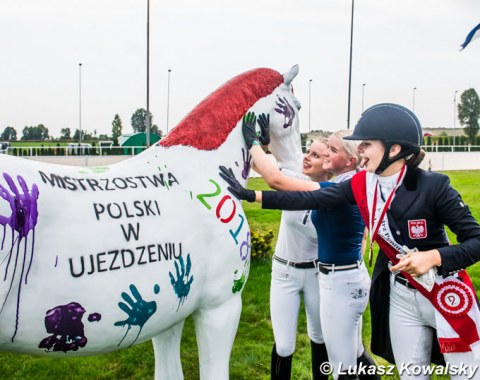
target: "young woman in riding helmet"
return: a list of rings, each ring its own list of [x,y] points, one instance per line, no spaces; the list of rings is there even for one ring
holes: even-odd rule
[[[425,155],[421,149],[422,133],[420,122],[410,110],[397,104],[385,103],[373,106],[365,111],[356,126],[353,134],[345,139],[362,140],[359,149],[365,170],[356,174],[351,179],[334,187],[305,192],[265,191],[261,192],[245,189],[232,177],[222,176],[229,184],[229,190],[240,199],[261,202],[263,208],[296,210],[343,206],[347,203],[357,204],[370,233],[370,246],[377,244],[380,248],[373,273],[370,297],[372,321],[372,352],[397,365],[401,378],[429,379],[430,362],[448,365],[449,374],[456,378],[480,378],[480,314],[474,290],[465,268],[480,261],[480,227],[456,190],[452,188],[447,175],[423,170],[418,167]],[[451,244],[446,235],[445,225],[455,234],[459,243]]]

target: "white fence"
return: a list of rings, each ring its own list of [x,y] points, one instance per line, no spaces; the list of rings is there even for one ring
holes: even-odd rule
[[[46,149],[46,147],[23,147],[24,152],[29,152],[20,156],[29,159],[66,165],[87,166],[96,166],[107,165],[124,160],[136,154],[145,149],[145,147],[111,148],[104,148],[96,147],[91,149],[96,149],[95,153],[91,155],[70,155],[67,153],[63,155],[58,152],[54,155],[41,155],[40,149]],[[420,167],[426,170],[443,171],[456,170],[480,170],[480,151],[454,152],[428,152]],[[257,173],[251,170],[250,177],[258,177]],[[12,154],[12,148],[10,147],[3,153]],[[51,149],[61,149],[56,146]],[[274,159],[273,155],[269,155],[273,161]],[[66,151],[64,146],[62,151]]]
[[[62,146],[9,146],[2,150],[0,152],[1,153],[17,156],[24,156],[28,157],[41,156],[83,156],[87,155],[90,156],[101,155],[99,156],[108,155],[121,155],[132,156],[141,152],[147,148],[144,146],[104,146],[100,145],[96,146],[92,146],[89,144],[69,144]]]
[[[425,158],[420,166],[424,169],[428,170],[429,169],[436,171],[465,170],[476,170],[480,169],[480,152],[427,152]]]
[[[27,159],[64,165],[83,166],[100,166],[109,165],[129,158],[145,150],[146,146],[120,147],[113,147],[97,146],[93,147],[83,146],[78,147],[60,146],[61,147],[50,146],[44,147],[38,146],[32,147],[27,146],[23,147],[7,147],[4,151],[0,151],[0,153],[6,154]]]
[[[441,171],[464,170],[480,170],[480,152],[427,152],[425,158],[419,167],[426,170]],[[259,174],[252,169],[250,172],[250,177],[259,177]],[[267,156],[275,162],[273,155],[269,155]]]

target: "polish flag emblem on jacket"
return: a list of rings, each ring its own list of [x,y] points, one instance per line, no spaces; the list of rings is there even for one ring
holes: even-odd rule
[[[409,237],[412,239],[422,239],[427,237],[427,229],[426,222],[425,218],[420,220],[408,220],[408,225]]]

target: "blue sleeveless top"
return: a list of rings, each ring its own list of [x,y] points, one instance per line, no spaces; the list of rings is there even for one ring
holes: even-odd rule
[[[361,246],[364,233],[365,225],[358,209],[357,205],[346,205],[342,207],[332,208],[321,208],[313,210],[311,218],[317,232],[318,246],[318,260],[323,263],[329,264],[342,265],[352,264],[360,259],[361,255]],[[322,188],[337,185],[332,182],[320,182]]]

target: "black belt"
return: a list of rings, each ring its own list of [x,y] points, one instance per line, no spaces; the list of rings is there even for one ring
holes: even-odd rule
[[[287,260],[281,258],[275,255],[272,258],[280,263],[293,267],[301,269],[306,269],[315,268],[317,263],[317,261],[301,262],[294,262]]]
[[[349,270],[359,268],[363,262],[363,259],[361,259],[356,262],[351,264],[340,265],[332,264],[325,264],[318,262],[318,271],[324,274],[328,274],[332,272]]]
[[[411,289],[415,290],[415,287],[411,284],[410,283],[407,279],[400,274],[397,274],[395,277],[395,282],[399,282],[398,283],[403,285],[404,286],[408,289]]]
[[[415,291],[415,288],[405,277],[400,274],[396,274],[394,280],[400,284],[401,284],[409,289],[414,289]]]

